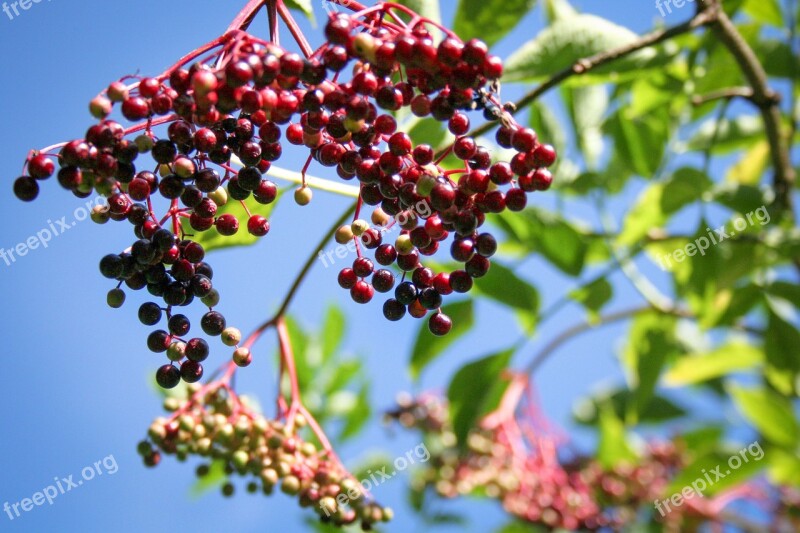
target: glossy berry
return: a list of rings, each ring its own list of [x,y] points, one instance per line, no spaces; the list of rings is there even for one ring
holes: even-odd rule
[[[405,316],[406,312],[406,306],[401,303],[395,299],[389,299],[384,303],[383,308],[383,313],[386,318],[391,321],[397,321],[401,319]]]
[[[199,338],[193,338],[186,343],[185,350],[185,354],[188,359],[200,363],[208,358],[210,350],[208,343],[204,340]]]
[[[188,383],[194,383],[200,380],[203,375],[203,368],[201,364],[190,360],[182,362],[180,369],[180,375],[183,380]]]
[[[201,328],[207,335],[214,336],[220,335],[226,326],[225,318],[218,312],[214,311],[210,311],[204,315],[201,320]]]
[[[359,280],[350,290],[351,297],[356,303],[365,304],[372,300],[374,294],[374,290],[373,286],[363,280]]]
[[[158,304],[150,302],[140,305],[138,312],[138,317],[141,323],[145,325],[150,326],[157,324],[161,319],[162,315],[162,311]]]
[[[167,364],[159,368],[156,373],[156,380],[159,386],[165,389],[171,389],[177,386],[181,378],[181,373],[176,367],[171,364]]]
[[[452,319],[443,313],[439,312],[432,315],[429,319],[428,325],[430,332],[437,336],[443,336],[450,332],[452,325]]]

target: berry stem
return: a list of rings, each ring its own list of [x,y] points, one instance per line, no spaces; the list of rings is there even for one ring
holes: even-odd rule
[[[351,198],[358,198],[359,192],[359,188],[354,186],[342,184],[316,177],[306,175],[304,180],[301,173],[275,166],[271,166],[265,175],[281,180],[300,185],[304,184],[311,188]],[[223,164],[218,166],[234,174],[238,171],[228,166]],[[231,158],[236,165],[244,166],[236,155]]]
[[[269,27],[270,41],[277,45],[280,45],[277,19],[278,21],[277,10],[277,0],[268,0],[267,10],[269,21]]]
[[[235,30],[244,30],[249,26],[257,13],[266,4],[267,0],[249,0],[245,6],[236,16],[230,24],[227,30],[226,34]]]
[[[313,54],[314,50],[310,45],[294,19],[282,0],[275,0],[277,3],[277,8],[278,12],[306,58],[310,58]]]

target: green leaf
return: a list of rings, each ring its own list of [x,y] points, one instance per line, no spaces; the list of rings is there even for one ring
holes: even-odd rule
[[[600,309],[611,299],[613,292],[612,285],[604,278],[598,278],[589,284],[578,288],[569,293],[569,297],[580,303],[586,308],[589,313],[590,319],[594,321],[598,318]]]
[[[685,206],[699,200],[704,192],[709,189],[712,183],[708,177],[698,170],[690,167],[681,167],[667,181],[654,183],[649,186],[640,196],[624,220],[622,230],[616,239],[619,245],[629,246],[639,241],[652,230],[664,226],[668,221],[670,216]]]
[[[743,5],[743,11],[757,21],[766,23],[781,28],[784,24],[782,12],[777,0],[746,0]]]
[[[227,481],[228,477],[225,471],[225,461],[221,459],[214,459],[209,466],[209,472],[204,476],[199,478],[192,486],[190,490],[190,497],[196,499],[212,490],[221,487]]]
[[[669,115],[666,109],[661,108],[643,116],[633,117],[629,111],[623,107],[611,116],[607,121],[604,127],[605,132],[611,135],[615,141],[614,149],[619,159],[627,164],[631,171],[645,178],[651,178],[660,167],[669,135]]]
[[[599,440],[597,454],[598,461],[607,469],[613,468],[617,464],[623,462],[631,462],[636,459],[636,455],[628,444],[623,423],[615,414],[613,408],[609,405],[605,405],[600,408],[599,429]]]
[[[473,0],[459,0],[453,27],[454,32],[464,41],[474,38],[480,38],[490,46],[499,41],[515,27],[534,6],[537,0],[505,0],[501,1]]]
[[[215,226],[205,232],[196,232],[193,239],[204,247],[206,252],[218,249],[222,249],[231,247],[248,246],[255,244],[261,238],[251,235],[247,230],[248,216],[242,202],[231,199],[217,210],[217,217],[226,214],[232,214],[240,221],[239,231],[234,235],[228,237],[220,235]],[[277,198],[271,204],[265,205],[250,200],[246,202],[252,215],[261,215],[269,219],[283,192],[279,190]]]
[[[370,389],[369,382],[365,381],[360,388],[355,406],[350,411],[345,420],[344,426],[338,438],[343,441],[358,434],[368,421],[371,415],[370,398]]]
[[[782,281],[776,281],[768,286],[766,288],[770,295],[777,297],[790,302],[796,308],[800,309],[800,285],[795,284]]]
[[[336,352],[340,346],[345,334],[346,324],[346,319],[344,314],[338,306],[334,305],[330,305],[327,309],[323,324],[322,333],[322,346],[323,360],[328,361]]]
[[[414,121],[408,132],[409,136],[414,139],[416,144],[427,144],[435,148],[441,146],[447,137],[447,132],[443,124],[432,118],[425,118]]]
[[[532,332],[537,322],[539,306],[539,295],[535,288],[526,281],[520,278],[509,268],[495,261],[486,275],[476,279],[475,285],[479,292],[500,303],[519,311],[518,315],[520,320],[528,332]]]
[[[289,9],[291,9],[302,12],[313,24],[315,19],[311,0],[286,0],[284,2]]]
[[[545,0],[545,8],[547,19],[551,24],[558,20],[568,19],[578,15],[578,11],[570,4],[568,0]]]
[[[348,359],[338,364],[332,372],[325,372],[329,375],[329,379],[325,388],[325,395],[330,394],[343,389],[362,371],[362,364],[360,360],[356,359]]]
[[[540,101],[536,101],[530,106],[529,117],[529,124],[543,141],[553,145],[558,149],[565,146],[567,142],[565,133],[560,121],[551,108]]]
[[[578,423],[586,425],[596,425],[599,421],[599,415],[602,406],[607,404],[612,407],[616,417],[622,419],[629,410],[629,406],[634,401],[633,394],[628,389],[620,389],[616,390],[605,391],[593,397],[583,398],[576,402],[573,408],[573,416]],[[686,410],[667,398],[662,396],[654,395],[652,399],[640,414],[638,424],[662,424],[667,421],[682,417],[687,414]]]
[[[761,140],[755,144],[742,154],[740,160],[729,169],[726,176],[727,181],[746,185],[757,186],[761,180],[761,177],[768,167],[770,163],[770,148],[769,143],[765,140]]]
[[[773,368],[795,374],[800,371],[800,358],[798,354],[800,350],[800,332],[770,308],[768,316],[768,324],[765,336],[765,349],[767,362]]]
[[[542,31],[532,40],[526,43],[507,59],[504,79],[507,81],[534,81],[553,74],[570,66],[579,59],[588,57],[635,41],[639,36],[630,30],[595,15],[582,14],[573,17],[556,20],[553,24]],[[598,69],[587,76],[596,77],[600,74],[607,72],[641,74],[635,70],[647,64],[657,53],[652,49],[644,49]],[[504,11],[503,4],[496,11]],[[485,32],[485,27],[480,29]]]
[[[679,493],[686,488],[696,491],[706,497],[710,497],[732,487],[743,483],[765,467],[765,463],[755,456],[750,454],[747,447],[740,452],[735,450],[726,450],[716,447],[698,455],[674,477],[663,495],[665,497]],[[739,468],[731,468],[730,462],[732,457],[738,457]],[[709,478],[714,483],[706,483]],[[719,480],[716,473],[720,474]]]
[[[765,388],[745,388],[736,384],[729,384],[729,391],[735,403],[748,422],[758,429],[760,433],[773,443],[792,449],[797,446],[800,435],[800,427],[794,413],[790,402],[785,398]]]
[[[473,304],[472,299],[449,304],[442,307],[442,312],[449,316],[453,323],[453,327],[447,335],[439,337],[434,335],[430,332],[426,321],[420,326],[412,353],[410,365],[410,371],[413,378],[418,379],[423,369],[431,362],[445,351],[452,344],[471,329],[474,322]]]
[[[749,146],[755,141],[763,138],[763,124],[757,115],[740,115],[732,119],[722,119],[717,127],[717,119],[710,119],[704,122],[686,144],[686,149],[690,151],[706,151],[714,140],[711,154],[725,154]],[[715,138],[715,132],[718,128],[717,134]]]
[[[665,384],[671,386],[683,386],[697,383],[725,376],[734,372],[752,369],[764,362],[764,353],[759,349],[751,345],[738,342],[734,342],[720,347],[710,352],[701,354],[684,356],[677,361],[664,376]]]
[[[800,458],[795,452],[778,449],[770,449],[769,452],[770,463],[769,468],[769,478],[774,484],[791,485],[796,487],[800,486]]]
[[[514,245],[526,253],[535,251],[541,254],[556,267],[569,275],[576,276],[580,274],[584,266],[589,245],[589,238],[574,225],[557,214],[536,208],[530,208],[518,213],[504,212],[493,219]]]
[[[583,155],[589,169],[595,169],[604,147],[602,128],[604,118],[609,102],[608,92],[605,86],[596,85],[580,87],[562,87],[562,94],[569,113],[578,147]]]
[[[676,318],[655,312],[648,312],[637,315],[632,322],[631,328],[628,336],[628,343],[622,355],[622,360],[625,366],[628,382],[633,395],[633,399],[626,414],[627,420],[632,423],[637,421],[639,416],[645,409],[650,402],[661,371],[667,360],[679,353],[681,349],[675,336]]]
[[[461,448],[465,448],[467,436],[470,430],[474,428],[479,419],[494,409],[497,405],[508,384],[507,380],[503,379],[501,373],[507,368],[514,350],[507,350],[497,354],[491,355],[467,364],[457,371],[449,385],[447,394],[449,403],[450,416],[457,440]]]

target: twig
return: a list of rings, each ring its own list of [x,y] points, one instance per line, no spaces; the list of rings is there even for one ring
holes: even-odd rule
[[[595,321],[587,321],[576,324],[565,330],[537,352],[525,370],[525,374],[529,375],[536,371],[542,364],[564,344],[576,336],[593,329],[625,320],[646,312],[653,311],[666,315],[680,318],[697,319],[690,311],[682,309],[657,309],[649,305],[645,305],[615,312],[604,315]],[[742,324],[735,324],[734,329],[760,336],[765,334],[763,330]]]
[[[509,112],[515,114],[529,105],[551,89],[557,86],[572,76],[585,74],[590,71],[608,63],[615,61],[640,50],[692,31],[698,28],[709,24],[715,20],[716,14],[714,10],[709,9],[699,12],[691,19],[681,24],[665,29],[652,32],[629,44],[576,61],[573,65],[562,70],[552,76],[518,100]],[[468,134],[473,137],[485,134],[497,124],[493,122],[488,122]]]
[[[754,94],[753,89],[749,87],[734,87],[732,88],[726,88],[711,92],[705,95],[697,95],[693,96],[691,101],[693,106],[699,106],[712,101],[720,99],[730,100],[736,98],[744,98],[749,100],[753,100]]]
[[[788,148],[781,133],[781,116],[779,95],[769,87],[766,73],[757,56],[738,31],[731,20],[724,11],[719,0],[700,0],[698,6],[706,6],[702,13],[714,12],[712,29],[729,51],[734,57],[753,90],[753,94],[750,100],[757,106],[761,113],[768,142],[774,171],[773,185],[776,195],[775,204],[792,219],[794,219],[792,192],[793,193],[795,177],[789,156]]]

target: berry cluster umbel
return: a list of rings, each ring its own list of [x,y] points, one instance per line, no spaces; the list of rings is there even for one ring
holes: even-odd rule
[[[619,530],[638,521],[638,512],[663,494],[673,478],[686,464],[686,454],[675,443],[667,441],[650,443],[635,465],[621,464],[610,469],[605,468],[595,459],[580,457],[564,462],[559,458],[557,441],[544,429],[528,420],[508,419],[490,428],[485,427],[472,430],[468,436],[465,450],[459,449],[449,419],[447,402],[433,394],[423,394],[416,398],[405,396],[399,398],[397,408],[387,414],[389,419],[398,421],[404,427],[420,430],[438,453],[433,455],[420,479],[421,487],[430,486],[441,496],[447,498],[480,493],[499,500],[506,511],[526,521],[549,529],[582,530]],[[661,519],[673,529],[708,517],[694,517],[688,507]]]
[[[247,479],[246,490],[251,493],[262,492],[268,496],[277,488],[285,494],[296,497],[301,506],[315,509],[321,521],[339,526],[357,523],[365,530],[371,529],[373,524],[391,520],[392,510],[376,504],[369,494],[365,494],[360,483],[324,450],[303,439],[299,433],[307,423],[302,414],[296,414],[290,423],[284,420],[269,420],[254,411],[226,383],[216,382],[200,388],[196,385],[187,387],[187,397],[183,400],[173,397],[165,400],[165,407],[173,413],[169,417],[156,419],[149,428],[148,439],[139,444],[138,450],[147,466],[158,466],[162,454],[174,455],[182,461],[196,455],[204,460],[196,470],[198,477],[208,475],[210,461],[223,461],[226,474]],[[232,496],[236,488],[232,481],[222,484],[222,494]]]
[[[359,259],[339,274],[339,282],[359,304],[371,301],[375,291],[395,293],[383,306],[386,318],[399,321],[407,312],[419,319],[431,313],[428,326],[435,335],[447,334],[453,324],[440,310],[443,295],[469,291],[475,278],[485,275],[497,245],[491,234],[479,232],[487,213],[524,209],[528,192],[547,189],[553,179],[547,169],[556,159],[554,148],[540,142],[534,130],[517,126],[493,92],[503,64],[477,39],[464,43],[449,31],[437,46],[423,18],[407,27],[385,21],[383,13],[399,7],[388,3],[360,14],[334,16],[325,27],[326,43],[305,57],[241,31],[231,31],[161,75],[115,82],[90,102],[90,111],[98,120],[82,138],[59,146],[61,151],[32,152],[26,162],[27,173],[13,184],[17,197],[28,202],[38,195],[40,182],[57,173],[58,183],[81,198],[96,191],[108,198],[109,210],[95,213],[96,221],[129,220],[138,239],[129,252],[105,259],[104,270],[134,287],[145,286],[141,277],[159,280],[145,284],[153,295],[164,296],[166,306],[184,305],[198,292],[173,276],[191,270],[181,250],[192,243],[189,237],[215,228],[223,236],[235,235],[243,223],[250,234],[261,237],[269,233],[270,222],[257,213],[240,222],[233,214],[217,212],[228,202],[273,203],[278,187],[263,175],[281,156],[287,143],[308,148],[311,160],[335,169],[340,179],[360,182],[359,203],[377,207],[372,219],[393,216],[402,221],[400,234],[394,243],[383,243],[380,232],[353,225]],[[400,130],[392,114],[406,106],[414,115],[444,121],[456,140],[441,156]],[[469,135],[469,111],[482,110],[485,119],[501,121],[496,141],[517,153],[507,162],[493,161],[489,151]],[[435,272],[423,265],[423,257],[432,255],[448,242],[451,257],[464,265],[460,270]],[[374,270],[372,260],[362,257],[362,248],[373,249],[377,264],[396,267],[410,281],[395,287],[395,274],[387,269]],[[108,117],[116,105],[127,121],[146,121],[127,129]],[[295,200],[303,206],[311,201],[311,189],[304,185],[295,191]],[[163,217],[155,215],[155,197],[166,199],[170,208]],[[141,154],[149,154],[155,162],[153,169],[139,170]],[[445,157],[453,154],[458,168],[446,171],[442,166]],[[169,123],[165,137],[156,136],[153,127]],[[424,216],[414,208],[422,203],[429,207]],[[157,265],[172,265],[166,278]],[[340,80],[347,68],[353,73],[347,81]],[[196,59],[209,50],[215,51],[201,61]],[[113,300],[121,306],[121,295],[115,292]],[[172,240],[164,231],[171,222]]]

